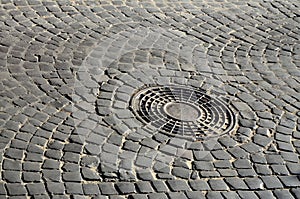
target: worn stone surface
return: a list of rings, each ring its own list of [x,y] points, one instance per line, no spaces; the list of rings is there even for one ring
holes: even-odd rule
[[[299,177],[300,169],[299,155],[300,151],[299,77],[300,43],[299,16],[300,2],[292,0],[274,0],[270,1],[256,0],[244,2],[231,0],[163,1],[156,0],[146,1],[98,1],[66,0],[52,1],[30,0],[0,0],[1,25],[0,46],[0,198],[177,198],[299,198],[300,181]],[[142,88],[156,85],[165,86],[170,84],[200,90],[205,93],[200,100],[205,111],[189,114],[184,111],[183,118],[176,113],[176,120],[184,119],[187,123],[199,119],[207,122],[197,131],[198,141],[194,140],[188,125],[175,127],[170,130],[174,135],[156,128],[145,118],[138,118],[131,100]],[[227,107],[235,113],[229,117],[233,122],[232,130],[223,135],[222,125],[232,124],[224,119],[228,116],[219,107]],[[187,100],[200,99],[197,95],[182,93],[169,98],[181,96]],[[152,102],[158,104],[165,99],[153,94]],[[226,122],[212,127],[215,121]],[[162,112],[167,108],[158,106]],[[163,118],[154,118],[157,123]]]

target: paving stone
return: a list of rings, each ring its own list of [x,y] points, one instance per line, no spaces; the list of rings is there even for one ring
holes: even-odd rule
[[[222,177],[231,177],[238,176],[238,172],[236,170],[230,169],[218,169],[218,171]],[[239,173],[241,173],[240,170],[239,171],[238,169]]]
[[[150,183],[151,182],[144,182],[140,181],[142,182],[136,182],[136,184],[137,188],[140,193],[152,193],[154,191]]]
[[[232,198],[238,198],[239,197],[237,193],[232,191],[228,192],[221,192],[222,196],[227,199]]]
[[[179,167],[173,167],[172,172],[173,175],[181,178],[188,179],[190,177],[191,173],[192,172],[188,169]]]
[[[242,148],[246,151],[250,153],[256,153],[262,150],[261,149],[261,148],[255,144],[250,142],[249,143],[242,145],[241,148]]]
[[[179,199],[187,199],[187,198],[184,193],[180,192],[171,192],[167,193],[170,198]]]
[[[293,188],[292,190],[291,188],[291,193],[294,194],[294,195],[297,199],[300,195],[300,191],[299,193],[300,189],[298,188]]]
[[[271,155],[266,155],[266,159],[268,164],[283,164],[284,162],[284,161],[280,155],[278,154],[279,155],[275,154],[269,154]]]
[[[118,193],[115,188],[113,183],[107,182],[103,183],[100,183],[99,186],[100,189],[102,194],[107,195],[114,195],[118,194]]]
[[[100,193],[99,187],[95,184],[83,184],[82,187],[83,185],[83,190],[84,194],[89,195],[99,195]]]
[[[262,176],[261,178],[265,185],[265,187],[273,189],[276,188],[283,188],[283,186],[279,180],[276,176]]]
[[[33,172],[23,172],[23,176],[22,174],[24,182],[40,182],[41,180],[41,175],[39,173]]]
[[[154,188],[157,192],[167,192],[168,190],[168,188],[166,184],[162,181],[156,180],[152,180],[154,181],[151,181]]]
[[[255,194],[261,198],[300,198],[298,188],[300,137],[299,112],[298,64],[300,48],[297,35],[299,18],[297,1],[253,1],[245,3],[236,1],[169,2],[111,1],[91,2],[19,0],[15,1],[2,0],[1,4],[2,28],[0,45],[1,69],[0,75],[1,103],[0,125],[5,129],[1,132],[0,147],[4,152],[0,157],[1,171],[0,195],[11,198],[23,198],[29,196],[33,198],[128,198],[205,198],[195,190],[203,188],[190,184],[191,179],[209,179],[209,186],[214,180],[233,179],[230,186],[244,187],[232,192],[226,187],[206,193],[206,198],[256,198]],[[145,127],[132,112],[130,97],[141,88],[156,84],[180,84],[200,87],[217,96],[225,95],[237,113],[237,133],[230,135],[222,135],[213,146],[199,142],[191,142],[181,138],[164,135],[155,129],[139,130]],[[152,183],[154,194],[147,184],[147,196],[133,192],[124,196],[113,182],[133,184],[140,191],[135,183]],[[185,179],[188,189],[174,191],[168,182],[169,189],[164,183],[171,179],[176,180]],[[143,175],[134,166],[147,170]],[[240,182],[245,178],[249,191]],[[96,157],[95,162],[85,156]],[[207,119],[215,116],[208,112]],[[45,181],[45,187],[41,187],[41,180]],[[148,154],[150,148],[155,152]],[[136,182],[125,182],[132,179]]]
[[[227,190],[229,189],[225,182],[221,179],[210,179],[208,182],[210,186],[211,190],[218,191],[222,191]]]
[[[260,165],[256,164],[255,167],[256,172],[261,175],[271,175],[272,173],[271,169],[267,166],[269,165]]]
[[[250,189],[256,190],[260,189],[263,189],[263,182],[261,181],[262,180],[256,177],[253,178],[245,178],[245,182],[249,188]]]
[[[73,171],[71,172],[64,172],[62,176],[62,177],[64,181],[73,182],[81,182],[82,178],[81,179],[81,175],[79,171]]]
[[[4,179],[8,182],[13,183],[21,183],[21,173],[18,171],[3,171],[2,175],[3,179]]]
[[[190,180],[189,183],[192,189],[196,191],[203,191],[210,190],[210,189],[206,181],[202,180]]]
[[[42,170],[43,177],[48,180],[57,182],[61,180],[61,171],[57,170],[49,170],[43,169],[45,170]]]
[[[213,164],[211,162],[203,161],[195,161],[194,164],[195,164],[195,168],[198,170],[205,170],[209,171],[214,170]]]
[[[26,187],[28,190],[29,195],[35,195],[42,194],[46,193],[46,191],[45,187],[43,183],[35,183],[33,184],[27,184]]]
[[[249,160],[245,159],[237,159],[237,160],[233,162],[233,165],[234,167],[243,169],[252,168],[252,167]]]
[[[148,199],[148,198],[147,194],[134,194],[136,195],[131,195],[127,198],[131,199],[129,198],[134,199]]]
[[[291,174],[295,174],[295,175],[299,174],[300,170],[300,165],[297,163],[287,163],[288,170],[289,170]]]
[[[219,160],[227,160],[231,159],[231,157],[227,152],[222,150],[217,150],[219,151],[213,151],[211,152],[214,157]]]
[[[84,179],[87,180],[99,180],[101,179],[97,172],[91,169],[87,168],[82,168],[81,172]]]
[[[230,160],[219,160],[214,162],[214,167],[217,168],[232,168],[232,164]]]
[[[27,194],[27,192],[24,186],[20,184],[15,183],[13,184],[6,184],[7,189],[8,193],[10,196],[14,196],[23,195],[23,196]]]
[[[223,198],[220,192],[215,191],[213,192],[209,192],[206,194],[206,198],[211,199],[223,199]]]
[[[69,183],[65,183],[66,191],[66,193],[71,194],[77,194],[82,195],[83,193],[82,185],[79,183],[67,182]]]
[[[245,183],[242,179],[234,177],[235,178],[225,178],[225,182],[228,184],[232,191],[233,190],[243,190],[248,189],[247,185]]]
[[[272,165],[270,166],[273,171],[274,174],[279,175],[288,175],[289,173],[289,171],[288,171],[286,166],[284,165]]]
[[[237,169],[237,171],[239,175],[239,176],[244,177],[252,177],[257,176],[257,174],[254,169],[250,168],[251,169]]]
[[[116,184],[116,188],[118,189],[120,193],[125,194],[133,193],[135,192],[135,188],[133,184],[128,182],[119,182],[117,183]]]
[[[289,175],[291,176],[280,176],[279,178],[281,182],[282,182],[285,187],[299,187],[300,185],[300,179],[295,176]]]
[[[164,193],[152,193],[148,195],[149,199],[168,199],[167,195]]]
[[[275,189],[274,194],[277,198],[282,198],[293,199],[294,198],[292,194],[287,190],[276,190]]]
[[[48,191],[52,194],[64,194],[65,190],[64,184],[59,182],[47,182],[47,185],[46,186]]]
[[[270,198],[270,199],[275,197],[272,192],[271,190],[263,190],[261,191],[256,191],[256,194],[261,198]]]
[[[180,191],[189,190],[189,186],[188,185],[186,182],[187,181],[181,180],[168,180],[167,183],[169,186],[171,190],[176,191]]]
[[[258,198],[254,192],[250,191],[238,191],[238,196],[239,194],[240,198],[257,198],[258,199]]]
[[[15,161],[7,159],[6,158],[3,162],[3,164],[2,164],[4,169],[9,170],[13,170],[20,171],[22,166],[20,161]]]
[[[236,158],[244,158],[248,156],[248,153],[244,150],[239,147],[233,147],[235,148],[228,149],[228,152],[234,156]]]

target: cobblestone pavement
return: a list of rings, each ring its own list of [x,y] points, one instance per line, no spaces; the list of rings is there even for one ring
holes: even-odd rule
[[[0,0],[1,25],[0,40],[0,68],[1,105],[0,118],[0,198],[76,198],[115,199],[130,198],[134,199],[237,198],[300,198],[300,166],[299,162],[300,142],[300,2],[296,0],[151,0],[105,1],[57,0]],[[178,96],[182,96],[187,92],[190,98],[201,99],[197,106],[173,102]],[[180,105],[184,107],[179,115],[176,111]],[[174,118],[161,116],[165,113]]]

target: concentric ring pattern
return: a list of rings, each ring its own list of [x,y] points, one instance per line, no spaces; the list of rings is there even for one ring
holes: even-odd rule
[[[80,199],[84,198],[99,199],[146,199],[161,198],[165,199],[265,198],[300,198],[300,88],[300,0],[294,0],[80,0],[0,0],[0,192],[0,199],[40,198],[47,199]],[[150,101],[142,114],[131,112],[132,96],[139,92],[141,99],[137,96],[136,101],[146,101],[142,96],[146,88],[158,87],[165,93],[165,87],[170,85],[196,89],[205,100],[215,100],[216,104],[211,108],[184,102],[176,101],[172,98],[158,103]],[[185,139],[195,137],[192,132],[199,132],[198,127],[185,136],[174,135],[184,130],[163,132],[150,123],[153,112],[168,121],[190,123],[197,121],[219,131],[215,138],[201,141]],[[217,118],[215,112],[223,112],[224,117],[230,113],[219,103],[224,96],[224,106],[233,108],[236,118],[236,128],[230,133],[221,134],[221,128],[230,129],[224,118]],[[160,96],[165,100],[166,93]]]
[[[205,91],[198,88],[178,86],[155,86],[140,90],[133,98],[132,103],[134,112],[142,121],[159,129],[161,131],[173,135],[189,136],[197,140],[200,140],[207,137],[220,135],[231,132],[235,125],[235,117],[233,112],[227,107],[223,101],[215,97],[211,97],[205,93]]]

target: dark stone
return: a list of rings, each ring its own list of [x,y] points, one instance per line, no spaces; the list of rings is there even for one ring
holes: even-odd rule
[[[125,194],[135,193],[135,188],[133,183],[125,182],[119,182],[115,184],[117,189],[120,193]]]
[[[26,186],[28,190],[29,195],[33,195],[44,194],[46,193],[46,191],[45,187],[43,183],[35,183],[33,184],[27,184]]]
[[[143,193],[149,193],[153,192],[153,189],[150,183],[151,182],[147,182],[139,181],[140,182],[136,182],[136,187],[137,185],[138,192]]]
[[[114,195],[118,194],[118,193],[115,188],[113,183],[107,182],[102,182],[104,183],[100,183],[99,186],[101,193],[105,195]]]
[[[265,187],[267,187],[269,189],[276,189],[283,188],[283,186],[279,180],[276,176],[262,176],[261,178],[265,185]]]
[[[182,180],[168,180],[167,183],[172,191],[182,191],[189,190],[189,187],[186,181]]]
[[[20,183],[14,184],[9,184],[7,183],[6,185],[8,193],[11,196],[16,196],[23,195],[27,194],[27,192],[24,185],[18,184]]]
[[[208,182],[210,186],[211,190],[218,191],[224,191],[229,189],[225,182],[221,179],[210,179]]]

